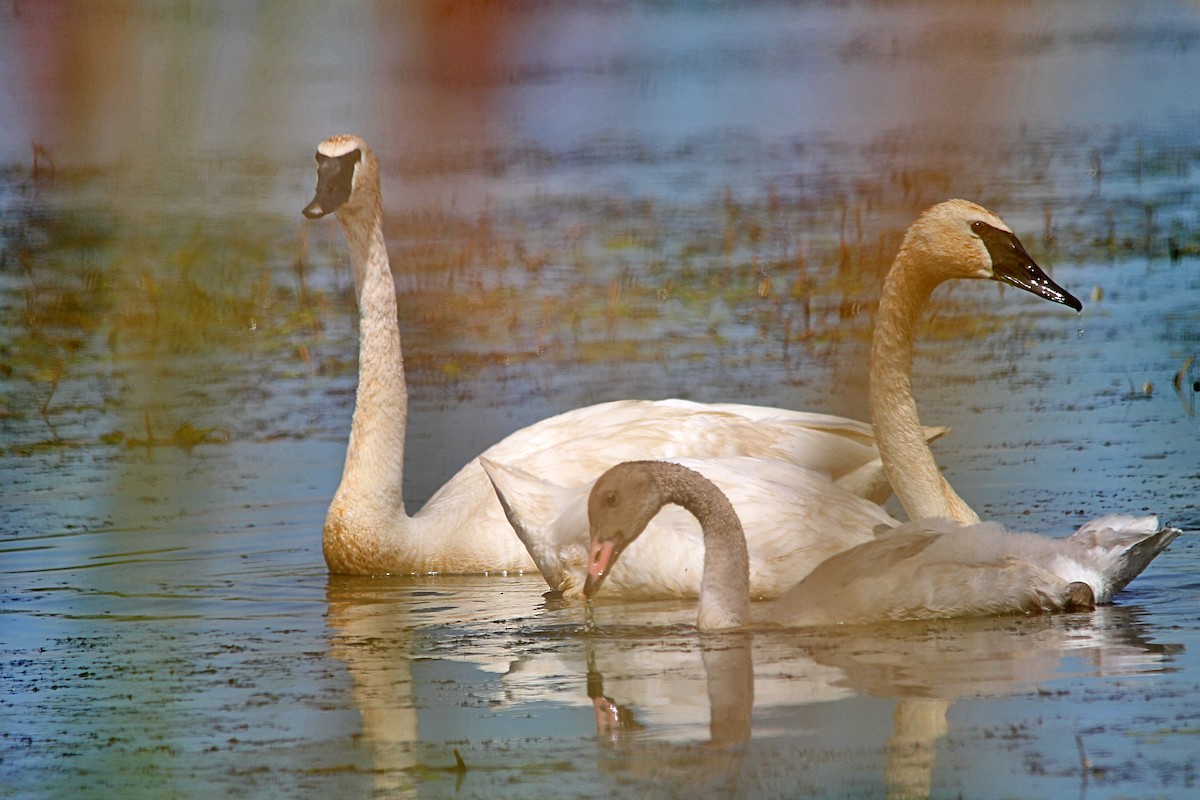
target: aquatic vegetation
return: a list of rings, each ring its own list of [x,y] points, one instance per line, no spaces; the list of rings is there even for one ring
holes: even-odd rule
[[[217,238],[195,229],[158,238],[133,238],[114,217],[65,208],[51,211],[41,198],[57,188],[68,200],[73,187],[25,185],[26,203],[11,208],[0,245],[0,328],[0,369],[8,379],[0,396],[0,425],[4,425],[4,447],[20,454],[34,447],[130,443],[154,444],[173,443],[187,448],[228,439],[216,426],[192,421],[192,414],[223,420],[225,403],[195,403],[223,382],[234,397],[238,383],[270,383],[282,373],[305,374],[300,350],[320,332],[321,293],[307,290],[301,303],[296,290],[279,284],[266,253],[281,247],[258,238]],[[176,432],[170,437],[115,434],[134,428],[122,418]]]
[[[986,187],[962,182],[978,161],[954,148],[884,136],[855,152],[828,141],[805,144],[809,168],[764,179],[757,193],[734,187],[677,198],[562,193],[488,204],[478,212],[423,207],[390,216],[386,231],[396,270],[401,322],[415,394],[459,396],[480,381],[532,380],[531,370],[567,375],[598,363],[619,363],[626,371],[669,363],[695,363],[698,372],[738,363],[742,382],[802,381],[806,364],[819,370],[844,347],[865,343],[881,278],[912,215],[928,201],[952,193],[971,195],[1006,211],[1052,272],[1056,263],[1148,255],[1183,260],[1200,251],[1200,229],[1185,211],[1193,196],[1186,182],[1200,155],[1149,135],[1117,132],[1090,148],[1077,146],[1089,133],[1066,131],[1037,143],[982,139],[994,166]],[[8,448],[96,443],[169,440],[141,435],[146,414],[156,430],[222,431],[195,442],[336,432],[343,429],[355,359],[351,283],[336,239],[290,218],[255,211],[197,224],[183,213],[146,220],[94,209],[84,200],[107,176],[66,172],[59,164],[51,179],[33,180],[17,169],[3,173],[9,209],[0,232],[0,421]],[[1005,346],[1031,335],[1021,313],[978,313],[978,301],[957,289],[939,296],[920,336],[931,343],[966,334]],[[263,419],[239,412],[296,389],[342,398],[312,419]],[[1055,199],[1081,166],[1092,173],[1100,195],[1081,200]],[[747,161],[771,157],[760,141],[738,141]],[[836,174],[825,169],[818,154],[825,149],[842,161]],[[673,158],[642,148],[641,159]]]

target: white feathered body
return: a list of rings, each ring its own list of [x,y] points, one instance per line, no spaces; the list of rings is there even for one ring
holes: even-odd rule
[[[323,553],[331,572],[361,574],[404,573],[483,573],[533,569],[534,562],[511,528],[478,461],[472,460],[448,481],[417,514],[407,515],[403,496],[407,395],[394,283],[382,229],[383,216],[377,159],[364,142],[353,135],[330,137],[319,145],[316,195],[303,214],[313,219],[336,213],[349,247],[359,313],[359,385],[342,479],[327,512],[323,535]],[[709,405],[669,400],[665,401],[618,401],[570,411],[524,428],[484,451],[485,456],[574,488],[592,480],[613,464],[633,458],[748,456],[779,458],[825,472],[865,496],[887,496],[889,490],[868,425],[835,417],[735,404]]]
[[[745,522],[750,563],[749,592],[754,599],[775,597],[832,555],[873,539],[877,529],[898,525],[879,505],[842,488],[823,473],[790,462],[771,458],[730,457],[722,458],[667,458],[698,472],[720,487]],[[587,571],[588,523],[587,502],[594,480],[575,488],[564,487],[490,460],[485,465],[516,529],[551,586],[569,597],[581,594]],[[634,541],[606,579],[604,595],[626,597],[690,597],[699,595],[704,567],[704,540],[700,524],[693,515],[679,506],[667,505],[649,523],[646,534]]]

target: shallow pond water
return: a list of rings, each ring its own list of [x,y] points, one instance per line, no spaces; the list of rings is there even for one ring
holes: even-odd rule
[[[1200,420],[1195,417],[1200,343],[1199,103],[1200,20],[1190,6],[1152,3],[912,3],[584,6],[565,4],[454,6],[174,4],[14,5],[0,15],[0,240],[0,795],[16,797],[366,796],[491,797],[1190,797],[1200,790]],[[339,478],[355,383],[355,309],[343,244],[334,222],[305,223],[315,142],[347,126],[367,136],[382,157],[412,407],[405,492],[414,508],[467,460],[511,430],[563,409],[623,397],[687,396],[865,415],[865,360],[874,299],[901,232],[923,207],[947,196],[967,195],[1000,212],[1057,280],[1085,300],[1082,316],[990,285],[942,288],[922,332],[914,378],[924,420],[954,429],[935,449],[952,483],[976,509],[1010,526],[1061,536],[1101,512],[1155,513],[1188,531],[1110,606],[1089,614],[698,636],[691,602],[597,603],[589,625],[582,606],[547,598],[539,576],[351,578],[326,574],[319,543],[324,510]]]

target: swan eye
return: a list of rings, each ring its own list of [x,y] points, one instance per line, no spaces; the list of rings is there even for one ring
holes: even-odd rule
[[[982,221],[977,220],[971,223],[971,229],[985,244],[990,252],[994,246],[1016,252],[1021,252],[1019,242],[1013,234],[994,227]]]
[[[619,499],[617,491],[608,491],[604,497],[604,502],[607,507],[617,507]]]

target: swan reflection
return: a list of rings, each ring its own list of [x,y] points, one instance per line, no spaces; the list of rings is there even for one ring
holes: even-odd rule
[[[701,635],[699,651],[705,674],[700,678],[675,674],[693,686],[675,690],[674,695],[692,697],[692,703],[663,705],[659,694],[646,691],[644,676],[653,671],[638,660],[657,657],[661,651],[626,641],[588,641],[588,697],[598,710],[598,735],[609,751],[627,748],[628,765],[620,773],[626,782],[641,769],[647,758],[645,741],[681,723],[692,724],[696,705],[706,703],[710,713],[708,745],[722,746],[749,741],[752,733],[761,742],[812,726],[811,702],[832,701],[859,694],[895,700],[890,731],[878,730],[875,746],[883,757],[888,797],[928,797],[932,789],[938,742],[950,731],[949,708],[958,698],[985,698],[1042,691],[1042,683],[1065,678],[1114,677],[1169,670],[1173,655],[1183,650],[1179,645],[1153,643],[1137,620],[1137,609],[1105,606],[1089,614],[938,621],[784,632],[745,633]],[[743,755],[714,757],[712,749],[696,749],[668,734],[651,749],[656,763],[688,764],[672,781],[694,782],[701,775],[710,787],[719,776],[731,781],[730,769],[750,786],[763,785],[762,771],[778,771],[776,747],[752,747]],[[606,650],[616,655],[607,674],[596,668]],[[603,708],[623,723],[614,727],[600,713]],[[818,727],[815,739],[826,738],[826,730]],[[698,692],[698,681],[705,680],[707,692]],[[668,673],[679,667],[663,665]]]
[[[604,626],[585,630],[577,604],[544,599],[539,577],[395,579],[331,578],[327,590],[330,652],[346,665],[354,704],[361,715],[362,769],[379,791],[416,794],[429,781],[447,791],[460,782],[465,792],[504,786],[518,769],[523,792],[556,787],[573,780],[627,792],[670,785],[672,792],[716,796],[737,787],[764,792],[831,780],[869,781],[882,772],[891,796],[927,796],[933,784],[938,743],[954,726],[948,708],[959,698],[991,698],[1051,691],[1050,681],[1169,672],[1182,646],[1157,642],[1136,607],[1102,607],[1092,613],[941,621],[795,631],[775,630],[700,635],[691,624],[694,605],[684,602],[621,603],[606,610]]]

